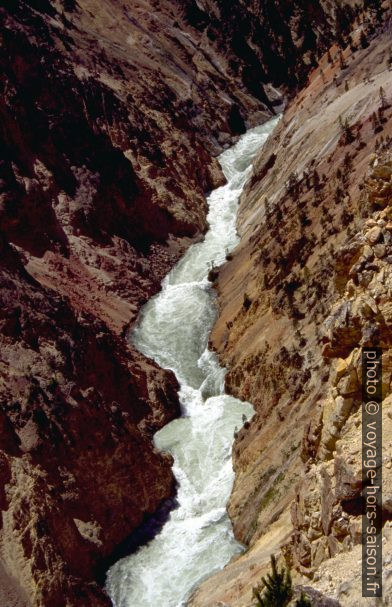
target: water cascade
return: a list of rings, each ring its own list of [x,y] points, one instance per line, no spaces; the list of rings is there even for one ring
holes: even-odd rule
[[[203,241],[192,246],[163,281],[162,290],[143,307],[137,326],[129,337],[139,350],[165,368],[172,369],[180,384],[180,398],[183,415],[160,430],[153,438],[158,449],[170,452],[174,458],[173,471],[178,482],[178,507],[171,512],[169,520],[155,538],[133,554],[117,562],[108,572],[106,587],[115,607],[184,607],[191,592],[202,579],[224,566],[242,547],[234,538],[226,507],[231,492],[234,475],[232,468],[231,452],[235,428],[242,426],[244,417],[251,418],[253,407],[224,393],[225,369],[221,368],[215,354],[208,350],[208,338],[216,316],[215,294],[208,279],[209,270],[224,263],[226,254],[237,245],[236,218],[239,198],[250,171],[253,159],[275,126],[278,119],[273,119],[264,125],[251,129],[232,147],[221,154],[219,160],[228,183],[213,191],[208,198],[209,211],[208,215],[209,229]]]

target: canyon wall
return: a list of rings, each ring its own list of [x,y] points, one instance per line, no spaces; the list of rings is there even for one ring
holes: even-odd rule
[[[231,394],[255,404],[256,415],[237,435],[234,448],[235,485],[228,508],[237,538],[249,547],[245,553],[201,586],[190,603],[196,607],[223,604],[246,607],[252,603],[252,589],[269,566],[270,553],[280,554],[299,582],[308,583],[348,605],[362,604],[360,575],[361,505],[361,346],[377,344],[383,347],[384,496],[385,602],[392,598],[387,566],[392,540],[390,525],[391,453],[390,437],[391,361],[390,291],[392,182],[391,164],[392,108],[391,7],[385,2],[382,19],[374,9],[360,14],[344,44],[332,46],[320,60],[302,91],[289,103],[276,130],[261,152],[241,199],[238,226],[242,242],[220,270],[216,285],[221,310],[211,341],[228,370],[226,385]]]
[[[154,452],[151,434],[179,413],[176,380],[128,346],[125,337],[142,304],[159,289],[160,281],[191,242],[201,237],[206,228],[205,193],[223,182],[215,156],[248,127],[265,120],[281,107],[282,93],[289,95],[305,84],[307,75],[337,32],[334,12],[326,2],[240,2],[228,10],[227,2],[50,0],[5,1],[0,8],[1,30],[0,162],[1,334],[0,434],[1,438],[1,502],[0,568],[3,592],[0,603],[20,605],[109,605],[109,600],[98,584],[116,546],[175,490],[168,457]],[[235,524],[239,537],[247,536],[249,513],[245,507]],[[237,371],[234,364],[229,380],[234,386]],[[251,386],[249,394],[262,407]],[[245,393],[240,380],[237,392]]]

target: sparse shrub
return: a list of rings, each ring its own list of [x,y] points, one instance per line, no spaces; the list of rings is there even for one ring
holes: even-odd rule
[[[272,573],[268,573],[266,577],[262,577],[260,585],[253,589],[253,594],[256,601],[255,605],[258,607],[286,607],[289,603],[293,595],[291,574],[289,570],[283,567],[280,571],[278,570],[275,556],[271,554],[271,563]]]
[[[355,140],[352,130],[347,118],[343,120],[341,116],[339,116],[339,124],[343,134],[344,138],[344,144],[347,145],[351,143]]]
[[[384,110],[388,108],[389,106],[386,96],[384,88],[381,86],[380,85],[379,94],[381,105],[381,110]]]
[[[59,383],[54,375],[48,383],[47,387],[48,391],[54,393],[59,385]]]
[[[310,601],[302,591],[300,597],[297,601],[296,600],[295,607],[311,607],[311,603]]]
[[[360,44],[363,49],[365,49],[369,47],[369,42],[364,30],[361,31],[360,40]]]
[[[249,297],[247,293],[244,294],[243,303],[243,307],[247,312],[252,304],[252,301],[250,297]]]

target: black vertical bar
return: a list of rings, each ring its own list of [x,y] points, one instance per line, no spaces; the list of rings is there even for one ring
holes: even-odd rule
[[[362,349],[362,508],[362,597],[382,597],[382,591],[382,349],[378,347]]]

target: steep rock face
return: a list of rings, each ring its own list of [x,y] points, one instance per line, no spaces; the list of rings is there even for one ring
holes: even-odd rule
[[[321,2],[285,1],[257,0],[253,2],[241,0],[232,6],[223,0],[185,1],[187,18],[196,29],[204,29],[210,39],[217,40],[227,53],[237,59],[244,84],[258,98],[265,102],[265,94],[261,85],[269,83],[275,86],[283,86],[291,89],[303,85],[316,57],[334,36],[334,26],[335,14],[332,7],[323,6]]]
[[[67,302],[32,279],[8,245],[3,245],[1,269],[1,325],[3,335],[1,369],[2,496],[1,505],[3,512],[0,550],[4,566],[20,583],[31,604],[61,605],[65,594],[70,605],[109,604],[99,588],[88,581],[98,577],[97,566],[129,532],[143,520],[144,513],[151,512],[174,491],[169,459],[153,451],[149,434],[178,413],[177,384],[174,378],[131,350],[100,321],[82,312],[77,314]]]
[[[361,231],[351,238],[337,253],[338,259],[345,260],[345,264],[339,264],[337,275],[342,295],[335,303],[323,326],[323,356],[332,361],[332,370],[327,398],[323,403],[317,431],[312,430],[306,433],[301,456],[308,470],[295,499],[292,510],[294,532],[290,542],[285,548],[286,555],[301,572],[312,576],[318,565],[327,558],[341,554],[361,542],[362,440],[361,417],[362,387],[361,347],[378,345],[383,348],[382,365],[383,408],[383,435],[389,438],[391,429],[391,282],[392,225],[391,220],[392,202],[392,165],[390,153],[381,153],[372,160],[372,167],[365,183],[366,193],[364,201],[368,202],[370,214]],[[391,445],[388,440],[384,446],[383,503],[385,521],[390,517],[392,478],[390,473]]]
[[[228,10],[227,3],[162,2],[157,6],[147,1],[125,4],[87,1],[60,3],[11,2],[1,15],[4,23],[0,61],[3,75],[1,110],[1,139],[5,143],[1,171],[4,190],[0,223],[9,240],[30,254],[30,274],[68,294],[120,332],[134,318],[140,304],[157,289],[163,276],[186,245],[183,238],[200,236],[206,227],[204,192],[220,184],[222,177],[212,155],[217,153],[248,125],[263,121],[279,101],[279,94],[269,83],[291,90],[305,79],[317,55],[333,35],[334,14],[317,3],[261,2]],[[83,297],[74,292],[74,283],[84,283]],[[164,246],[171,234],[170,247]]]
[[[218,287],[221,291],[222,315],[214,333],[215,343],[229,365],[228,388],[236,394],[255,403],[259,417],[254,423],[254,439],[260,447],[279,436],[288,449],[280,465],[274,468],[284,469],[297,458],[289,456],[298,450],[302,432],[301,425],[317,407],[328,379],[329,366],[322,357],[323,339],[320,328],[341,286],[339,276],[344,270],[344,254],[335,252],[356,229],[368,211],[362,203],[366,165],[375,148],[378,132],[388,138],[390,131],[390,108],[382,112],[382,125],[374,127],[373,114],[380,106],[379,90],[382,85],[390,92],[391,82],[385,36],[369,49],[356,51],[343,70],[349,87],[333,84],[333,71],[339,65],[328,66],[328,60],[313,74],[310,86],[287,111],[271,141],[267,145],[243,196],[239,226],[243,240],[233,260],[222,269]],[[384,48],[384,60],[367,87],[362,80],[368,66]],[[238,465],[252,448],[251,430],[240,434]],[[347,117],[353,139],[348,144],[338,116]],[[275,479],[278,469],[267,478],[260,478],[263,496]],[[349,332],[354,343],[361,338],[354,320]],[[346,247],[355,260],[358,247],[353,242]],[[324,85],[321,71],[330,68],[329,80]],[[344,344],[337,334],[335,340],[347,355]],[[251,539],[241,534],[242,539]]]
[[[390,146],[392,127],[391,113],[392,83],[389,52],[390,12],[386,12],[381,24],[373,14],[367,16],[371,31],[377,30],[377,40],[362,24],[362,16],[354,26],[351,47],[332,47],[310,75],[308,84],[287,107],[280,123],[259,157],[241,199],[238,226],[242,241],[220,272],[216,284],[220,301],[220,315],[211,340],[228,371],[226,382],[228,391],[255,404],[256,414],[248,426],[238,433],[234,449],[235,483],[229,506],[236,536],[250,547],[247,552],[201,586],[190,603],[196,607],[226,602],[232,606],[246,606],[251,603],[252,588],[268,566],[269,554],[283,550],[288,563],[301,575],[320,577],[319,590],[347,600],[343,587],[344,573],[339,571],[339,558],[358,575],[358,513],[345,511],[348,502],[357,500],[359,463],[358,370],[358,347],[378,338],[387,350],[385,364],[386,397],[389,393],[389,299],[387,266],[389,262],[388,210],[376,213],[374,208],[387,206],[390,193],[390,172],[382,152]],[[337,378],[333,361],[336,356],[346,359]],[[354,576],[350,582],[351,604],[356,601]],[[369,177],[368,168],[375,152],[380,155]],[[363,28],[367,38],[363,45],[359,42]],[[387,399],[385,429],[389,428]],[[380,297],[376,303],[372,288]],[[323,574],[314,573],[323,565]]]
[[[48,6],[40,12],[22,3],[3,15],[2,65],[4,88],[1,111],[2,139],[5,144],[2,172],[4,189],[1,225],[9,240],[31,254],[31,272],[46,281],[67,282],[67,274],[80,271],[80,279],[71,276],[67,283],[88,282],[93,274],[95,304],[92,300],[90,283],[85,288],[87,307],[95,306],[95,313],[108,322],[111,315],[104,307],[112,307],[118,331],[133,319],[138,306],[157,288],[166,270],[179,254],[180,247],[174,243],[171,248],[164,246],[170,234],[180,238],[200,235],[206,229],[204,191],[220,183],[221,177],[215,161],[211,159],[195,135],[196,127],[181,123],[182,90],[176,93],[157,76],[158,64],[140,53],[141,66],[137,64],[138,52],[144,43],[143,34],[137,48],[132,50],[131,33],[127,18],[120,7],[109,16],[109,7],[101,4],[74,9],[75,25],[68,21],[63,7]],[[184,87],[184,83],[171,66],[179,81],[173,87]],[[127,61],[127,49],[137,61]],[[179,127],[175,129],[174,115],[178,115]],[[174,128],[176,137],[167,136]]]

